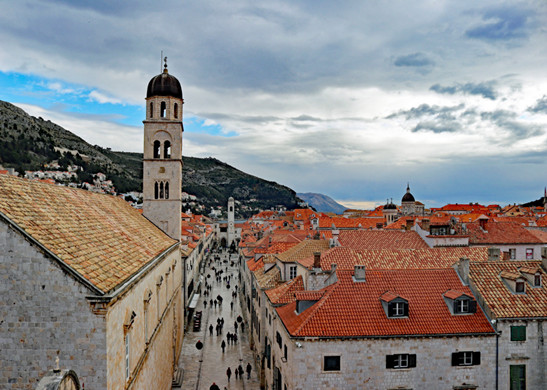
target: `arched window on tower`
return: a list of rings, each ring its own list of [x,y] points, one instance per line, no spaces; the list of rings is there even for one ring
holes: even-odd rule
[[[171,156],[171,146],[170,141],[165,141],[164,146],[164,158],[170,158]]]
[[[178,104],[176,103],[174,103],[174,117],[177,118],[178,118]]]
[[[153,118],[154,114],[153,109],[153,102],[150,102],[150,118]]]
[[[165,199],[169,199],[169,182],[165,182]]]
[[[160,110],[160,117],[164,118],[166,114],[166,104],[163,100],[161,103]]]
[[[155,182],[155,186],[153,187],[155,187],[154,198],[157,199],[159,198],[159,183],[157,182]]]
[[[156,140],[153,145],[153,158],[160,158],[160,145],[161,147],[160,141]]]
[[[159,184],[159,197],[160,199],[164,199],[164,184],[165,183],[161,182]]]

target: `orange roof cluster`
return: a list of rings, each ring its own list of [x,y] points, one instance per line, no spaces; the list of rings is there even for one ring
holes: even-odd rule
[[[366,231],[355,230],[353,231],[340,231],[338,238],[339,245],[354,249],[427,249],[429,247],[417,232],[411,231],[390,230]]]
[[[305,240],[288,250],[284,252],[277,255],[277,259],[282,262],[296,262],[307,257],[311,256],[315,252],[322,252],[328,250],[330,246],[328,240]]]
[[[323,295],[310,307],[299,314],[296,313],[296,301],[276,309],[279,316],[285,325],[290,335],[296,337],[364,337],[421,335],[426,336],[461,334],[493,334],[494,330],[485,316],[480,310],[473,314],[461,315],[452,315],[442,295],[448,290],[460,291],[471,297],[473,296],[469,288],[463,285],[455,271],[450,269],[366,270],[366,282],[353,282],[351,271],[338,271],[338,282],[322,290]],[[409,315],[403,318],[388,318],[379,298],[388,291],[403,297],[408,301]],[[297,298],[301,299],[302,293],[297,293]]]
[[[270,301],[274,305],[280,305],[289,303],[295,301],[295,293],[299,291],[304,291],[304,286],[303,279],[301,275],[286,282],[275,288],[270,289],[265,292]]]
[[[443,248],[411,249],[357,250],[346,247],[335,247],[321,254],[320,262],[322,270],[327,271],[331,269],[333,264],[337,265],[337,270],[350,270],[354,269],[355,265],[364,265],[368,269],[424,269],[447,268],[451,267],[458,262],[460,258],[468,258],[474,261],[486,261],[488,258],[488,248],[484,247],[465,247]],[[309,256],[298,262],[306,267],[311,268],[313,265],[314,256]]]
[[[495,317],[502,318],[547,317],[547,276],[540,266],[542,261],[495,261],[497,262],[475,263],[470,261],[469,276],[472,280],[477,290]],[[541,273],[542,283],[540,287],[533,287],[527,284],[524,294],[515,294],[502,279],[504,278],[515,279],[522,276],[522,272],[526,272],[529,268]]]
[[[475,245],[500,244],[540,244],[543,242],[518,223],[510,222],[492,222],[490,219],[486,224],[485,229],[481,228],[479,223],[472,223],[466,224],[467,232],[469,235],[469,245]]]
[[[59,258],[97,288],[105,293],[112,290],[156,257],[176,243],[158,228],[141,215],[126,202],[118,198],[69,187],[51,185],[0,174],[0,212]]]

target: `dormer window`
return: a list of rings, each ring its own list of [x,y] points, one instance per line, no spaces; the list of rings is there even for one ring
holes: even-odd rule
[[[452,315],[468,314],[472,314],[476,312],[476,301],[469,295],[465,293],[454,290],[450,290],[443,294],[443,297]]]
[[[541,287],[541,272],[539,267],[524,267],[519,269],[521,276],[523,276],[528,282],[532,287]]]
[[[388,318],[407,318],[409,311],[408,300],[392,292],[388,291],[380,297],[381,303]]]
[[[515,272],[506,271],[502,271],[500,274],[501,279],[510,290],[515,294],[526,294],[526,278],[520,274]]]
[[[539,272],[534,275],[534,287],[541,287],[541,275]]]

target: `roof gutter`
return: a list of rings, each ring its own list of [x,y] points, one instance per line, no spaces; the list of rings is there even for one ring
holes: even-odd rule
[[[63,270],[71,275],[86,287],[91,290],[95,293],[99,295],[104,295],[104,292],[99,289],[94,285],[86,279],[79,273],[66,263],[59,257],[54,253],[33,237],[3,213],[0,211],[0,217],[4,219],[12,228],[20,233],[31,242],[40,248],[44,252],[49,256],[55,260]]]
[[[404,338],[421,338],[454,337],[459,337],[468,336],[472,337],[489,336],[493,337],[498,334],[494,331],[490,332],[474,333],[465,333],[443,334],[422,334],[400,335],[376,335],[354,336],[336,336],[332,337],[326,336],[294,336],[290,335],[290,339],[296,339],[308,341],[331,340],[340,340],[363,339],[381,339]]]

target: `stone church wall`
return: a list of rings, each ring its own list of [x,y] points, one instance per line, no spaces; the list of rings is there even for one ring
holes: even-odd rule
[[[61,369],[74,369],[87,390],[101,390],[106,388],[106,328],[104,318],[93,314],[85,297],[92,294],[51,259],[45,256],[38,247],[28,241],[22,235],[0,220],[0,389],[34,389],[39,379],[49,370],[55,367],[55,358],[59,356]]]

